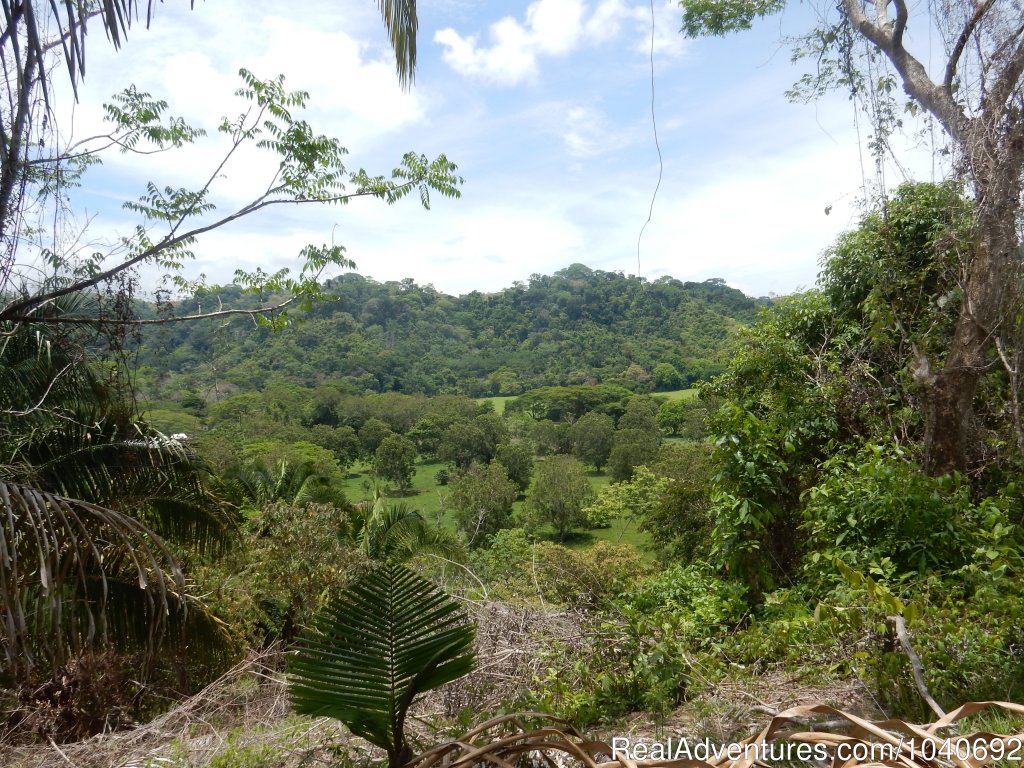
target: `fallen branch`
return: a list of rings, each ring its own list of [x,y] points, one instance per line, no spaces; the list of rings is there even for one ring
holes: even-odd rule
[[[947,714],[931,695],[925,683],[922,663],[920,658],[911,645],[903,616],[896,615],[888,617],[893,623],[899,641],[911,664],[916,686],[921,696],[931,709],[939,718],[944,718]]]

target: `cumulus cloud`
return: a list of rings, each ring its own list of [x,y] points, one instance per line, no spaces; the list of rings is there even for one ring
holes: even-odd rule
[[[585,45],[604,43],[617,37],[626,23],[636,32],[640,32],[636,48],[645,52],[650,50],[651,11],[648,5],[629,5],[622,0],[602,0],[593,7],[582,0],[536,0],[528,6],[523,21],[507,16],[489,26],[487,44],[482,44],[476,34],[463,35],[450,26],[438,31],[433,40],[444,47],[443,59],[457,72],[465,76],[502,85],[513,85],[535,77],[539,69],[538,60],[543,56],[563,56]],[[656,4],[654,18],[654,50],[656,54],[677,55],[683,51],[684,43],[678,32],[678,9],[672,1]]]

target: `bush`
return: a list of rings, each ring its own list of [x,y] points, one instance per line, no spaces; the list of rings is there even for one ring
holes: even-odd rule
[[[854,648],[851,657],[857,674],[869,684],[880,703],[895,714],[919,720],[931,716],[917,689],[907,656],[896,636],[890,616],[895,612],[904,614],[910,642],[921,659],[929,691],[946,710],[967,701],[1019,699],[1024,692],[1024,592],[1017,572],[1004,570],[999,563],[994,571],[975,563],[945,577],[909,580],[875,579],[848,570],[848,581],[835,589],[826,604],[830,608],[818,611],[824,625]]]
[[[281,638],[289,641],[329,596],[343,589],[366,565],[365,559],[344,537],[349,515],[347,510],[319,504],[297,506],[271,504],[244,525],[242,541],[220,561],[193,571],[200,589],[207,594],[205,602],[212,611],[247,642],[259,645]]]
[[[618,594],[631,588],[638,579],[649,574],[651,569],[632,546],[600,541],[587,549],[575,550],[548,542],[541,542],[536,545],[536,558],[529,565],[535,569],[536,582],[546,599],[573,605],[605,605]]]
[[[650,574],[650,570],[634,547],[601,542],[580,551],[549,542],[532,543],[522,528],[500,530],[492,537],[489,548],[474,553],[472,563],[475,570],[497,596],[527,598],[536,596],[538,589],[544,599],[552,602],[586,606],[608,605],[615,596],[632,588],[638,580]]]
[[[542,659],[543,674],[535,680],[522,705],[528,708],[546,711],[570,720],[582,727],[638,710],[654,712],[664,716],[683,699],[686,691],[688,642],[675,617],[668,615],[654,619],[642,614],[623,614],[616,612],[595,617],[588,631],[577,644],[555,643]]]
[[[682,617],[688,626],[687,635],[701,642],[707,642],[736,627],[746,612],[745,587],[740,583],[721,579],[707,565],[698,563],[685,566],[675,565],[643,582],[633,589],[623,594],[618,602],[630,610],[656,617],[668,613]]]
[[[866,569],[886,561],[895,576],[954,570],[971,563],[979,547],[989,545],[993,531],[1010,537],[1012,528],[1006,512],[1007,498],[997,497],[973,504],[968,484],[959,476],[931,477],[923,475],[900,454],[871,446],[856,460],[838,456],[825,463],[829,475],[809,492],[804,517],[810,553],[805,565],[816,580],[836,579],[831,559],[838,558],[854,569]]]

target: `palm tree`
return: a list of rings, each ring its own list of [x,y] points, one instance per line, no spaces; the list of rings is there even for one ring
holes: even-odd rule
[[[300,507],[310,504],[333,502],[338,495],[328,478],[318,472],[311,461],[295,464],[283,459],[272,465],[261,460],[257,461],[233,468],[227,473],[224,483],[224,491],[229,500],[239,506],[259,510],[271,504],[280,502],[293,507]]]
[[[0,437],[0,645],[10,677],[17,683],[48,666],[58,670],[72,655],[111,641],[137,643],[154,651],[185,600],[184,579],[169,540],[212,551],[226,543],[232,526],[206,491],[199,462],[182,444],[164,437],[133,418],[133,410],[115,376],[102,377],[86,350],[87,338],[43,324],[29,332],[24,328],[0,328]],[[80,311],[81,300],[67,300],[49,308],[49,312]]]
[[[353,506],[348,518],[344,536],[370,560],[377,561],[404,562],[421,553],[432,553],[451,559],[461,558],[464,550],[455,536],[441,528],[428,524],[420,512],[403,503],[389,504],[378,489],[372,502]]]

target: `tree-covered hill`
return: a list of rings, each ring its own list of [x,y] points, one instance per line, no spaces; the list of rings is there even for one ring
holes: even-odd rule
[[[752,299],[716,279],[695,283],[663,277],[653,282],[575,264],[550,276],[537,275],[494,294],[474,292],[456,298],[407,280],[380,283],[357,274],[347,274],[329,282],[331,299],[298,316],[302,320],[283,334],[255,327],[246,319],[167,325],[150,328],[143,340],[139,386],[150,396],[193,390],[209,396],[281,383],[315,385],[328,380],[350,384],[357,391],[424,393],[456,392],[472,396],[514,395],[536,387],[585,383],[619,384],[637,391],[678,388],[722,371],[730,353],[729,340],[737,327],[752,322],[765,300]],[[230,285],[201,300],[177,306],[179,313],[217,306],[238,307],[253,299]]]

